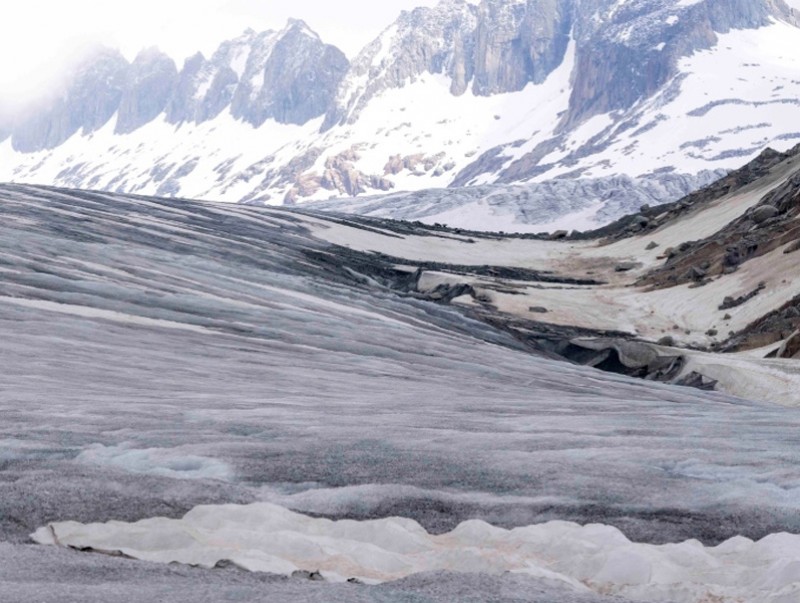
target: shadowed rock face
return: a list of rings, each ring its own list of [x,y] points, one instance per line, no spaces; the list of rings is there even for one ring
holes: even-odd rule
[[[195,96],[197,83],[207,62],[204,56],[199,52],[186,60],[178,76],[174,90],[166,108],[166,118],[171,123],[176,123],[193,118],[196,107]]]
[[[323,43],[302,21],[292,20],[286,28],[280,32],[270,31],[259,33],[249,30],[236,39],[224,42],[209,61],[199,54],[187,60],[179,76],[179,83],[167,107],[167,120],[175,124],[185,121],[200,123],[214,118],[227,109],[234,117],[260,127],[270,117],[281,123],[303,124],[325,113],[331,105],[336,91],[349,66],[349,62],[342,52],[332,46]]]
[[[156,49],[148,49],[137,56],[130,68],[124,92],[120,104],[115,132],[119,134],[129,133],[148,123],[162,113],[174,92],[178,78],[178,74],[174,61]]]
[[[635,0],[618,5],[607,0],[584,0],[574,13],[573,32],[576,42],[575,66],[572,73],[572,89],[568,109],[563,115],[559,130],[564,132],[597,115],[629,109],[638,101],[651,97],[663,90],[679,75],[678,64],[681,58],[714,46],[718,33],[726,33],[733,29],[758,28],[769,24],[774,16],[796,24],[796,18],[784,3],[771,0],[704,0],[690,6],[682,6],[662,0]],[[543,146],[513,162],[503,173],[500,181],[509,182],[535,173],[542,156],[551,149]]]
[[[322,42],[302,21],[292,20],[282,32],[246,33],[221,45],[210,61],[198,54],[187,60],[179,74],[172,60],[154,49],[142,52],[131,66],[115,51],[104,50],[91,57],[70,80],[66,94],[36,110],[14,128],[14,147],[24,152],[56,147],[78,130],[94,131],[119,110],[116,133],[128,133],[153,120],[165,110],[169,123],[210,120],[229,108],[233,116],[256,126],[271,118],[281,123],[301,124],[325,114],[323,131],[341,122],[352,122],[373,97],[427,73],[448,75],[454,96],[470,91],[480,96],[519,91],[530,83],[542,83],[564,60],[570,39],[576,40],[576,56],[572,95],[561,125],[566,128],[597,114],[631,107],[637,100],[654,94],[676,75],[678,59],[715,44],[717,34],[735,28],[754,28],[767,24],[772,16],[794,22],[795,17],[781,0],[704,0],[687,7],[670,0],[634,0],[621,4],[614,0],[485,0],[476,5],[460,0],[444,0],[434,7],[404,12],[393,26],[360,53],[352,65],[338,49]],[[524,158],[510,172],[525,171],[531,160]]]
[[[239,87],[240,74],[235,68],[244,71],[245,64],[250,64],[249,57],[258,51],[265,41],[275,36],[276,32],[268,31],[260,34],[248,29],[244,34],[235,39],[223,42],[208,61],[200,52],[187,60],[179,76],[179,84],[167,107],[167,120],[171,123],[178,124],[185,121],[199,123],[213,118],[229,107]],[[244,80],[255,77],[257,73],[253,70],[242,74]]]
[[[194,118],[198,123],[214,118],[228,108],[233,97],[238,81],[238,77],[235,71],[228,66],[224,66],[215,74],[212,80],[207,94],[199,103]]]
[[[562,61],[568,44],[573,8],[564,0],[546,0],[537,2],[535,6],[518,2],[504,3],[491,3],[485,2],[480,5],[478,28],[475,33],[475,79],[472,89],[475,94],[484,95],[520,90],[530,83],[541,83]]]
[[[270,40],[271,47],[260,73],[262,82],[259,88],[244,83],[238,91],[232,106],[232,114],[256,126],[263,124],[269,117],[281,123],[302,124],[326,112],[337,89],[349,66],[349,62],[343,53],[335,47],[323,43],[317,36],[310,32],[302,21],[292,21],[287,29],[277,40]]]
[[[549,0],[525,3],[514,0],[497,0],[476,6],[460,0],[445,0],[432,8],[419,8],[401,15],[397,22],[384,35],[365,48],[356,59],[340,92],[337,105],[326,116],[323,131],[343,121],[353,121],[372,97],[387,89],[402,87],[410,79],[415,79],[423,73],[443,73],[451,78],[451,92],[458,96],[469,90],[481,96],[521,90],[529,83],[540,83],[562,62],[568,43],[572,17],[572,2],[568,0]],[[364,90],[348,89],[349,82],[368,75],[369,81]]]
[[[787,9],[770,0],[706,0],[677,11],[673,3],[656,0],[636,0],[622,4],[609,20],[601,24],[587,22],[587,15],[608,10],[608,0],[585,0],[576,16],[577,56],[570,110],[564,121],[565,126],[575,124],[591,116],[629,107],[639,99],[649,97],[663,87],[677,72],[677,60],[696,51],[712,47],[717,39],[716,34],[739,28],[755,28],[767,25],[773,15],[791,18]]]
[[[12,127],[5,128],[0,123],[0,137],[13,130],[14,149],[25,153],[57,147],[81,129],[87,133],[96,131],[118,112],[115,134],[127,134],[149,123],[165,112],[167,121],[174,124],[190,121],[199,123],[214,118],[227,109],[236,117],[257,126],[272,118],[281,123],[302,124],[324,114],[331,105],[337,89],[350,64],[342,51],[324,43],[300,21],[292,21],[282,32],[269,31],[259,34],[249,31],[236,39],[223,43],[209,61],[199,53],[186,60],[180,72],[171,58],[154,48],[142,51],[130,65],[117,51],[101,49],[85,60],[71,77],[64,93],[34,109]]]
[[[474,31],[477,24],[477,8],[460,0],[446,0],[432,8],[418,8],[408,12],[403,12],[392,28],[370,44],[356,57],[338,95],[336,104],[327,114],[322,129],[326,130],[342,122],[352,121],[374,96],[388,89],[401,87],[403,83],[424,73],[445,73],[453,77],[451,91],[455,94],[463,94],[474,77]],[[369,78],[363,90],[353,86],[354,80],[365,77]]]
[[[116,112],[123,97],[127,79],[129,64],[119,52],[108,49],[102,49],[85,61],[77,68],[64,93],[17,121],[13,133],[13,146],[17,151],[30,152],[58,146],[80,130],[86,133],[93,132],[107,123]]]
[[[370,82],[364,90],[341,90],[337,106],[326,117],[324,129],[342,121],[352,121],[373,96],[387,89],[398,87],[424,73],[442,73],[452,78],[452,93],[458,95],[468,91],[483,96],[520,90],[530,83],[540,83],[563,62],[571,35],[577,44],[573,94],[563,125],[575,125],[594,115],[631,107],[639,99],[656,93],[677,73],[677,60],[694,52],[713,46],[717,34],[736,28],[755,28],[768,24],[771,17],[795,20],[785,4],[771,0],[703,0],[689,7],[669,0],[635,0],[623,3],[612,0],[485,0],[476,6],[459,0],[447,0],[432,8],[420,8],[402,15],[395,25],[394,37],[371,43],[354,62],[351,77],[370,75]]]

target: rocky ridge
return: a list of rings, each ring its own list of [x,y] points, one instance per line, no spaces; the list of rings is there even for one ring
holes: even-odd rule
[[[107,123],[118,110],[126,90],[129,65],[119,52],[106,49],[101,49],[92,55],[92,60],[84,63],[76,68],[63,95],[54,99],[43,107],[32,108],[27,114],[23,114],[12,126],[10,135],[13,146],[17,151],[28,153],[59,146],[78,132],[84,135],[90,135]]]
[[[301,21],[292,19],[283,30],[259,33],[248,31],[235,40],[224,42],[209,60],[199,53],[187,59],[179,72],[173,60],[155,48],[142,51],[130,65],[118,52],[103,48],[90,52],[79,64],[62,94],[54,100],[44,101],[44,107],[18,118],[10,135],[15,150],[28,153],[56,148],[77,132],[87,135],[101,128],[116,115],[114,134],[123,135],[136,131],[164,114],[168,122],[177,125],[187,122],[200,123],[213,119],[226,109],[236,118],[257,127],[269,119],[285,124],[303,124],[325,113],[340,82],[350,65],[343,53],[324,42]]]

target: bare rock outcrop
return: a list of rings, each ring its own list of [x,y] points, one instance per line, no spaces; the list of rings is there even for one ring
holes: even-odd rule
[[[104,126],[118,110],[128,80],[129,64],[118,51],[105,48],[100,48],[85,57],[68,77],[68,83],[60,93],[33,106],[25,113],[18,117],[14,125],[12,143],[15,150],[23,152],[33,152],[57,147],[79,131],[89,134]]]
[[[787,358],[800,359],[800,330],[797,330],[783,343],[778,352],[777,356],[780,358]]]
[[[280,123],[302,124],[325,113],[331,105],[337,89],[349,66],[349,62],[343,53],[335,47],[324,43],[300,20],[290,20],[288,27],[277,36],[266,36],[261,45],[249,57],[246,71],[240,82],[232,101],[231,110],[233,115],[258,127],[271,117]]]
[[[128,71],[126,82],[120,102],[115,132],[119,134],[129,133],[150,122],[163,112],[172,96],[178,82],[178,72],[173,60],[157,49],[151,48],[139,53]]]

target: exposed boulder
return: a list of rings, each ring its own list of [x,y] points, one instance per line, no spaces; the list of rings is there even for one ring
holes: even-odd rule
[[[717,308],[720,310],[726,310],[740,306],[746,303],[752,299],[765,289],[766,284],[762,282],[752,291],[744,295],[735,298],[731,296],[726,296],[723,300],[722,304]]]
[[[787,358],[800,359],[800,330],[797,330],[782,344],[778,351],[777,357],[781,358]]]
[[[693,371],[677,380],[674,383],[681,386],[690,387],[705,391],[715,391],[718,381],[709,378],[697,372]]]
[[[707,276],[707,270],[699,266],[692,266],[689,270],[687,274],[688,278],[695,281],[699,281],[703,279]]]
[[[760,224],[774,217],[778,214],[778,209],[772,205],[766,204],[768,205],[762,205],[754,209],[751,215],[752,220],[756,223]]]
[[[592,339],[578,338],[570,341],[568,347],[562,352],[565,357],[579,363],[607,371],[645,379],[672,383],[680,374],[685,364],[685,358],[681,355],[666,354],[657,347],[649,343],[615,338],[598,338]]]
[[[452,284],[443,283],[431,290],[424,293],[425,298],[442,303],[449,303],[454,299],[466,295],[476,297],[476,292],[472,286],[464,283]]]

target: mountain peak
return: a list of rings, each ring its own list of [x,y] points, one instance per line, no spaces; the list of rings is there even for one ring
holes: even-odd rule
[[[47,148],[55,148],[80,131],[86,134],[96,131],[112,118],[120,103],[130,67],[129,63],[118,50],[100,45],[92,45],[85,48],[73,65],[68,68],[64,85],[58,92],[31,105],[28,112],[18,116],[13,125],[12,144],[15,151],[32,152]]]
[[[158,46],[154,45],[142,49],[139,51],[134,59],[134,63],[141,62],[139,63],[159,60],[164,57],[168,57],[168,55],[162,51]]]
[[[150,122],[164,111],[177,84],[178,72],[174,60],[154,46],[140,52],[130,67],[125,88],[120,103],[115,131],[119,134],[129,133]]]
[[[320,36],[308,26],[306,22],[301,19],[289,18],[285,27],[282,33],[298,32],[315,39],[321,41]]]

